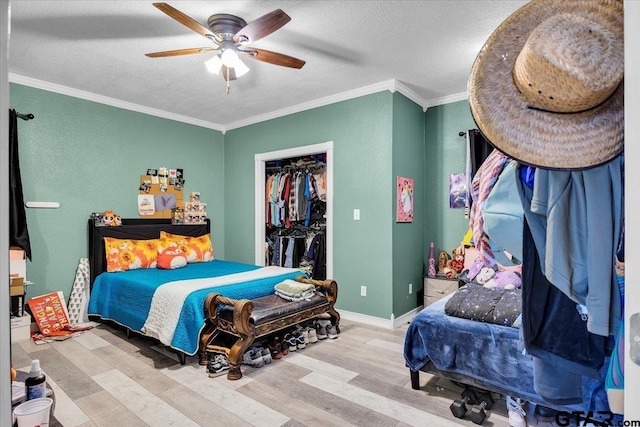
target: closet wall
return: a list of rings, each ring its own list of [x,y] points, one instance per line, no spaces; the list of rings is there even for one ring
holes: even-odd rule
[[[326,224],[327,176],[326,153],[266,161],[265,169],[265,265],[300,268],[314,279],[322,280],[326,278]]]

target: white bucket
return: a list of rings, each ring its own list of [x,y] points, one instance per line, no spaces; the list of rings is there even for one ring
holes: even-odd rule
[[[17,421],[18,427],[48,427],[50,415],[50,411],[53,401],[51,398],[37,398],[25,402],[17,406],[14,410],[14,414]]]

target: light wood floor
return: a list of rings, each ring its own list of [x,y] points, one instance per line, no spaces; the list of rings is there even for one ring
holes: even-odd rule
[[[195,358],[188,358],[187,365],[181,367],[176,357],[154,341],[135,335],[128,339],[122,329],[104,324],[73,339],[36,346],[30,340],[12,344],[12,362],[15,367],[27,369],[32,359],[38,358],[56,395],[55,415],[65,427],[82,426],[275,426],[456,426],[475,426],[470,420],[458,420],[451,415],[449,408],[452,399],[458,398],[460,389],[448,381],[421,374],[421,390],[412,390],[402,354],[406,326],[391,331],[343,320],[339,339],[320,341],[261,368],[243,367],[244,377],[238,381],[228,381],[225,376],[209,378],[204,367],[198,365]],[[489,413],[485,426],[509,427],[504,400],[500,400]]]

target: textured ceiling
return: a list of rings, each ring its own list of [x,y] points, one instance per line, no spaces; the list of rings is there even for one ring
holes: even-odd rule
[[[447,97],[458,96],[466,91],[468,73],[475,57],[489,35],[511,13],[527,2],[526,0],[369,1],[166,1],[172,6],[206,26],[207,17],[216,13],[233,13],[250,22],[275,9],[282,8],[292,19],[286,26],[251,45],[307,60],[306,64],[300,71],[248,59],[244,61],[251,69],[248,74],[232,82],[230,94],[225,94],[223,78],[207,72],[203,62],[211,57],[211,53],[165,58],[147,58],[144,53],[211,45],[209,41],[156,9],[150,1],[48,1],[12,0],[9,63],[10,81],[38,86],[44,82],[63,91],[79,91],[158,113],[165,113],[214,128],[224,130],[284,112],[315,105],[394,80],[424,107]]]

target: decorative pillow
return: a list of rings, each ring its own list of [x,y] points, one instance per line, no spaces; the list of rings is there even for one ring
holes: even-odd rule
[[[159,252],[161,253],[168,249],[180,249],[185,254],[189,263],[204,262],[212,261],[214,258],[214,252],[209,233],[198,237],[185,236],[173,234],[162,231],[160,233],[160,243]]]
[[[180,249],[176,248],[174,249],[168,249],[158,254],[157,265],[158,269],[175,269],[184,267],[187,265],[187,261],[186,254]]]
[[[114,272],[138,269],[142,269],[155,268],[157,263],[158,249],[160,241],[158,239],[142,240],[117,239],[109,237],[104,238],[107,261],[107,272]]]

